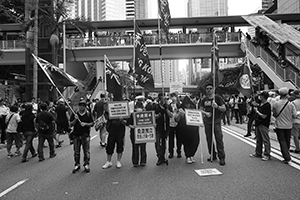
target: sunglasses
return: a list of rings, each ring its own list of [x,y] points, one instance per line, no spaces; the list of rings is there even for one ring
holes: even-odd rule
[[[208,87],[208,88],[205,89],[207,90],[212,90],[213,88],[212,87]]]

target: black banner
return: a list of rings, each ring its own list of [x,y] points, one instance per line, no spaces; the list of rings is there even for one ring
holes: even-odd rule
[[[168,0],[158,0],[158,3],[159,11],[158,11],[162,21],[161,22],[162,29],[164,30],[167,35],[168,33],[169,27],[170,25],[171,17],[170,13]]]

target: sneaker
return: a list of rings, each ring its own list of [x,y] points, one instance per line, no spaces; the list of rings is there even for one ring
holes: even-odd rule
[[[244,135],[244,137],[250,137],[251,135],[252,134],[248,134]]]
[[[118,169],[122,167],[121,163],[122,162],[118,161],[116,162],[116,166]]]
[[[45,158],[39,158],[39,162],[41,162],[45,160]]]
[[[10,154],[7,155],[8,158],[12,158],[14,155],[10,153]]]
[[[102,169],[106,169],[112,167],[112,162],[108,162],[108,160],[105,164],[105,165],[102,166]]]
[[[222,167],[223,166],[227,163],[225,163],[225,159],[223,158],[221,158],[219,163]]]
[[[264,156],[263,155],[262,160],[265,161],[271,160],[271,157],[269,156]]]
[[[89,165],[84,165],[84,168],[85,172],[89,173],[90,171]]]
[[[57,154],[55,153],[51,155],[50,154],[50,158],[54,158]]]
[[[177,153],[177,158],[181,158],[182,157],[180,153],[178,155]]]
[[[253,153],[249,155],[251,156],[249,157],[257,158],[261,158],[262,156],[255,153]]]
[[[23,154],[19,151],[16,151],[14,155],[15,156],[19,156]]]
[[[190,158],[193,164],[194,162],[195,164],[195,159],[192,157],[190,157]]]
[[[80,165],[75,165],[74,170],[73,168],[72,173],[75,173],[80,170]]]
[[[192,161],[190,157],[189,156],[186,160],[187,165],[188,164],[192,164]]]
[[[297,149],[293,150],[289,150],[290,152],[298,154],[300,153],[300,150],[295,150]]]
[[[146,163],[140,163],[141,168],[142,167],[145,167],[146,165]]]
[[[24,158],[23,158],[21,162],[24,163],[28,161],[28,159]]]
[[[174,157],[173,154],[169,154],[168,158],[172,159]]]
[[[290,160],[283,160],[281,161],[285,164],[288,164],[292,161]]]

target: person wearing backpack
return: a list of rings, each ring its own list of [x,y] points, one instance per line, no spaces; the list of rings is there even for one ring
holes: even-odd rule
[[[78,105],[79,105],[79,109],[74,116],[72,113],[70,121],[70,126],[73,126],[74,128],[71,134],[74,139],[74,156],[75,166],[72,172],[75,173],[80,170],[80,151],[82,145],[84,156],[84,161],[83,166],[86,172],[90,172],[90,166],[89,168],[90,160],[90,128],[94,125],[93,120],[93,118],[91,114],[87,109],[87,105],[85,101],[80,101]]]
[[[50,158],[52,158],[56,156],[56,154],[54,148],[54,133],[56,130],[55,121],[53,115],[49,112],[47,111],[48,107],[46,103],[41,103],[40,107],[41,111],[37,115],[36,119],[36,123],[38,134],[38,152],[39,162],[45,160],[43,152],[43,147],[45,140],[47,140],[49,145],[50,154]]]
[[[21,119],[18,113],[18,108],[17,106],[13,106],[10,108],[10,112],[6,117],[5,121],[7,125],[6,134],[7,132],[7,148],[8,158],[10,158],[14,156],[19,156],[21,155],[20,149],[22,146],[22,140],[17,130],[18,124],[21,120]],[[14,155],[11,152],[13,141],[15,141],[16,149],[16,151]]]

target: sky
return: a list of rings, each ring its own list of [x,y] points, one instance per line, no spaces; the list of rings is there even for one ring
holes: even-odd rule
[[[260,0],[228,0],[228,14],[231,15],[246,15],[251,13],[256,12],[261,8],[262,1]],[[186,4],[187,0],[169,0],[170,7],[171,17],[177,18],[178,17],[185,17],[187,16],[186,11],[187,10],[182,8],[186,8]],[[150,6],[149,18],[157,18],[157,0],[149,0]]]

